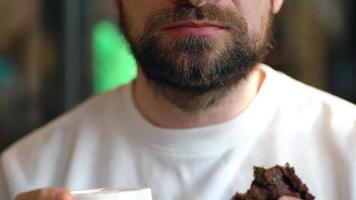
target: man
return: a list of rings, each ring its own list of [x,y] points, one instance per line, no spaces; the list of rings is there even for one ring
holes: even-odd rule
[[[327,200],[344,199],[356,199],[355,163],[353,156],[356,152],[356,108],[351,104],[298,82],[260,63],[268,51],[272,17],[281,9],[283,0],[124,0],[116,2],[120,15],[120,25],[131,45],[139,65],[139,75],[132,84],[93,98],[77,108],[12,146],[1,156],[1,199],[12,198],[19,194],[16,200],[32,200],[49,199],[68,200],[72,199],[67,190],[116,186],[137,187],[150,187],[156,200],[230,199],[236,191],[244,192],[251,183],[253,166],[271,166],[288,162],[296,168],[297,173],[308,185],[312,193],[319,199]]]

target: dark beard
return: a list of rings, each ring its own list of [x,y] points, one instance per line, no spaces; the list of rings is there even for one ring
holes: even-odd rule
[[[130,43],[135,56],[140,65],[145,77],[172,103],[182,110],[189,112],[194,112],[206,109],[214,105],[226,95],[230,89],[237,85],[240,81],[246,77],[257,63],[263,60],[267,52],[267,43],[257,36],[250,38],[248,34],[247,25],[244,19],[232,11],[226,11],[212,5],[205,5],[207,6],[197,8],[186,6],[177,6],[174,10],[170,10],[151,16],[147,21],[145,28],[145,33],[137,38],[133,37],[129,30],[128,24],[125,20],[126,18],[122,9],[120,20],[122,29]],[[221,45],[214,38],[190,37],[176,37],[167,44],[162,44],[162,39],[164,35],[162,31],[163,26],[179,21],[188,20],[202,20],[204,19],[216,21],[229,28],[230,38],[231,41],[225,41]],[[270,29],[268,24],[266,30]]]

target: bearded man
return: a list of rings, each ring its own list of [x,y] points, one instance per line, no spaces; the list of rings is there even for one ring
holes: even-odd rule
[[[152,189],[155,200],[228,200],[238,191],[246,191],[252,179],[252,166],[271,166],[288,162],[293,166],[315,196],[322,200],[356,199],[355,163],[353,156],[356,152],[356,110],[354,105],[301,83],[261,63],[268,52],[273,18],[281,8],[284,0],[117,0],[116,5],[120,15],[120,26],[130,44],[139,64],[139,73],[137,79],[128,85],[92,98],[75,109],[16,143],[1,155],[0,190],[1,199],[14,198],[18,193],[17,200],[69,200],[73,198],[67,190],[120,186],[131,187],[147,187]]]

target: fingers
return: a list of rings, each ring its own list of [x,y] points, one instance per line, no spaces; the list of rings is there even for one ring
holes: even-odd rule
[[[73,200],[72,196],[71,196],[69,191],[62,188],[44,188],[46,189],[41,189],[28,192],[19,194],[15,199],[16,200]]]

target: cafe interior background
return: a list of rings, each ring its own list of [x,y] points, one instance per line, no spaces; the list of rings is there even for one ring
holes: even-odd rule
[[[0,152],[15,141],[70,109],[90,96],[112,89],[120,85],[127,83],[136,76],[136,64],[122,36],[117,29],[117,15],[113,9],[111,0],[63,0],[59,1],[47,0],[0,0]],[[274,48],[268,57],[266,63],[281,71],[306,83],[341,97],[356,104],[356,38],[354,33],[356,28],[356,0],[286,0],[283,10],[275,20],[275,34]]]

